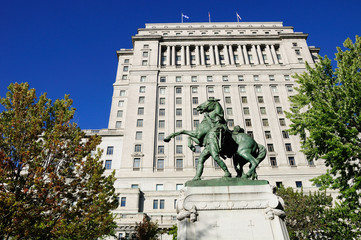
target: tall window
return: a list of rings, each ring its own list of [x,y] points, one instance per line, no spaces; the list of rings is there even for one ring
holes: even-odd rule
[[[142,140],[142,131],[136,131],[135,139],[138,140]]]
[[[108,145],[106,154],[109,155],[113,155],[114,147],[113,146],[109,146]]]
[[[234,120],[232,119],[228,119],[227,121],[228,127],[233,127],[234,125]]]
[[[228,104],[232,103],[231,102],[231,97],[225,97],[225,102]]]
[[[247,97],[245,96],[244,95],[241,99],[242,103],[248,103]]]
[[[158,128],[159,127],[160,128],[164,128],[165,126],[165,121],[163,120],[159,120]]]
[[[302,188],[302,181],[295,181],[296,187],[298,188]]]
[[[116,121],[115,129],[116,128],[121,128],[122,126],[122,121]]]
[[[198,104],[198,97],[193,97],[192,100],[193,104]]]
[[[198,87],[192,87],[191,89],[192,93],[198,93]]]
[[[183,152],[183,146],[181,145],[176,145],[176,153],[178,154],[182,154]]]
[[[263,126],[269,126],[269,124],[268,119],[262,119],[262,122]]]
[[[158,146],[158,154],[164,154],[164,146],[162,145],[160,146]]]
[[[143,57],[148,57],[148,52],[143,52]]]
[[[138,100],[138,103],[143,104],[145,101],[145,97],[144,96],[140,96]]]
[[[118,106],[121,107],[125,106],[124,105],[124,100],[119,100],[118,102]]]
[[[288,159],[290,167],[291,166],[296,166],[295,158],[293,156],[289,156]]]
[[[164,209],[165,205],[165,200],[164,199],[160,199],[159,203],[159,207],[160,209]]]
[[[165,88],[161,87],[163,88],[159,88],[159,93],[160,95],[164,95],[165,93]]]
[[[181,97],[177,97],[176,100],[176,104],[182,104],[182,98]]]
[[[283,112],[282,107],[276,107],[276,110],[278,114],[283,114]]]
[[[249,107],[244,107],[243,110],[244,115],[249,115],[250,114]]]
[[[140,158],[134,158],[133,161],[133,171],[139,171],[140,169]]]
[[[292,148],[291,143],[286,143],[285,145],[286,151],[292,151]]]
[[[144,108],[143,107],[139,107],[138,110],[137,114],[138,112],[138,115],[144,115]]]
[[[274,148],[273,144],[267,144],[267,150],[270,152],[274,152]]]
[[[136,144],[134,148],[134,152],[141,152],[142,151],[141,146],[140,144]]]
[[[177,87],[176,86],[175,91],[177,94],[181,94],[182,92],[182,88],[181,87]]]
[[[255,87],[256,93],[261,93],[262,91],[262,89],[260,85],[256,85]]]
[[[278,89],[276,85],[272,85],[271,88],[272,93],[277,93],[278,91]]]
[[[264,107],[260,107],[260,112],[263,116],[264,115],[266,114],[266,108]]]
[[[163,171],[164,169],[164,159],[157,159],[157,171]]]
[[[274,96],[274,100],[277,104],[278,102],[279,104],[280,100],[279,96]]]
[[[233,115],[233,113],[232,108],[226,108],[226,111],[227,115]]]
[[[246,126],[250,127],[251,125],[252,127],[251,119],[245,119],[245,122]]]
[[[264,101],[263,96],[258,96],[258,102],[260,103],[264,103]]]
[[[225,86],[224,89],[224,93],[229,93],[230,91],[230,90],[229,86]]]
[[[165,136],[165,133],[161,132],[159,133],[158,134],[158,139],[159,141],[163,141]]]
[[[195,116],[199,115],[199,113],[197,109],[195,108],[193,108],[193,115]]]
[[[141,76],[140,78],[140,82],[145,82],[146,78],[146,76]]]
[[[118,119],[119,117],[123,117],[123,110],[119,110],[118,109],[117,114]]]
[[[244,86],[240,86],[239,88],[241,93],[245,93],[246,91],[246,87]]]
[[[194,128],[197,128],[199,124],[199,120],[194,120],[194,125],[193,123]]]
[[[276,157],[270,157],[270,163],[272,167],[273,167],[277,166],[277,162]]]
[[[121,202],[120,206],[123,207],[127,206],[126,205],[126,197],[121,197]]]
[[[142,66],[144,66],[148,65],[148,60],[142,60]]]
[[[183,169],[183,159],[176,159],[176,170],[178,171],[182,171]]]
[[[289,135],[287,131],[282,131],[282,134],[283,138],[289,138]]]
[[[165,98],[160,98],[159,100],[159,104],[162,105],[166,104],[165,103]]]
[[[165,109],[159,109],[159,116],[165,116]]]
[[[143,119],[137,119],[137,121],[136,126],[139,127],[143,127]]]
[[[182,108],[177,108],[176,111],[176,115],[178,116],[182,116]]]
[[[156,200],[153,200],[153,209],[158,209],[158,200],[154,199]]]
[[[139,91],[141,93],[145,93],[145,88],[147,87],[143,86],[140,86]]]
[[[112,161],[113,160],[106,160],[105,163],[105,169],[108,169],[106,170],[111,169]]]
[[[182,120],[176,120],[176,126],[177,128],[181,128],[182,126]]]
[[[127,72],[129,68],[128,66],[124,66],[123,69],[124,72]]]
[[[119,96],[125,96],[126,95],[126,91],[124,90],[120,90]]]
[[[265,138],[267,139],[271,139],[272,137],[271,136],[271,132],[269,131],[265,131]]]
[[[286,126],[285,119],[284,118],[280,118],[279,121],[281,126]]]

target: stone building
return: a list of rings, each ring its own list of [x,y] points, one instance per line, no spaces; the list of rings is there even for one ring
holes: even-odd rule
[[[182,129],[194,130],[203,118],[194,108],[209,98],[218,98],[224,109],[229,128],[239,125],[259,143],[267,147],[268,153],[266,158],[257,169],[259,179],[269,180],[270,184],[303,188],[307,191],[314,188],[309,180],[325,172],[325,166],[320,163],[308,162],[300,150],[300,143],[298,138],[287,133],[290,123],[283,112],[290,108],[288,97],[296,93],[294,88],[296,84],[292,76],[305,71],[305,61],[312,66],[317,59],[318,48],[306,44],[307,34],[293,31],[293,27],[283,26],[282,22],[229,22],[225,23],[182,23],[146,24],[132,39],[134,48],[117,50],[118,68],[115,82],[108,128],[101,130],[87,130],[89,134],[99,133],[104,138],[100,148],[104,148],[103,159],[107,172],[116,171],[116,187],[120,195],[120,205],[116,211],[119,215],[119,233],[123,236],[132,232],[136,221],[141,221],[143,212],[146,213],[162,227],[167,228],[176,223],[175,203],[179,190],[186,181],[194,177],[200,148],[194,153],[187,148],[187,135],[180,136],[168,143],[163,142],[163,138],[169,134]],[[206,163],[203,178],[221,177],[224,173],[213,160],[209,159]],[[235,176],[230,158],[224,162]]]

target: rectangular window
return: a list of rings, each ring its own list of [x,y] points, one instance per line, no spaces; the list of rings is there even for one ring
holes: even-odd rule
[[[253,132],[254,131],[247,131],[247,135],[251,137],[252,139],[254,137]]]
[[[287,138],[285,139],[289,138],[289,133],[286,131],[282,131],[282,134],[283,138]]]
[[[147,87],[143,86],[140,86],[139,91],[141,93],[145,93],[145,88]]]
[[[159,203],[159,207],[160,209],[164,209],[165,205],[165,200],[163,199],[161,199]]]
[[[137,113],[139,115],[144,115],[144,108],[143,107],[139,107]]]
[[[107,149],[106,155],[113,155],[113,153],[114,147],[112,146],[108,146]]]
[[[269,80],[271,81],[275,81],[275,79],[274,75],[269,75]]]
[[[179,135],[175,137],[176,142],[177,141],[181,141],[182,139],[182,135]]]
[[[111,169],[112,161],[113,160],[106,160],[105,163],[105,169],[108,169],[106,170]]]
[[[249,115],[250,114],[249,107],[244,107],[243,110],[244,115]]]
[[[182,109],[181,108],[177,108],[176,111],[176,116],[182,116]]]
[[[162,105],[166,104],[165,103],[165,98],[160,98],[159,100],[159,104]]]
[[[165,126],[165,121],[163,120],[159,120],[159,124],[158,127],[160,128],[164,128]]]
[[[140,158],[134,158],[133,161],[133,171],[139,171],[140,169]]]
[[[153,209],[158,209],[158,200],[153,200]]]
[[[199,113],[197,109],[195,108],[193,108],[193,115],[195,116],[199,115]]]
[[[214,93],[214,87],[213,86],[209,86],[207,89],[208,93]]]
[[[229,93],[230,91],[230,90],[229,86],[225,86],[224,89],[224,93]]]
[[[164,190],[164,185],[162,184],[156,184],[156,191],[160,191]]]
[[[199,120],[194,120],[193,123],[194,128],[197,128],[199,124]]]
[[[303,63],[303,59],[302,58],[298,58],[298,63]]]
[[[276,157],[270,157],[270,163],[272,167],[276,167],[277,166],[277,162]]]
[[[281,126],[286,126],[285,119],[284,118],[280,118],[279,121]]]
[[[278,114],[283,114],[283,112],[282,107],[276,107],[276,110]]]
[[[183,152],[183,146],[181,145],[176,145],[176,154],[182,154]]]
[[[158,139],[159,141],[163,141],[165,136],[165,133],[161,132],[159,133],[158,134]]]
[[[246,91],[246,87],[244,86],[240,86],[239,88],[241,93],[245,93]]]
[[[238,81],[244,81],[244,79],[243,75],[238,75]]]
[[[124,100],[119,100],[118,102],[118,106],[121,107],[125,106],[124,105]]]
[[[274,100],[276,103],[280,103],[280,99],[279,96],[274,96]]]
[[[256,85],[255,87],[256,93],[261,93],[262,91],[262,89],[260,85]]]
[[[143,48],[149,48],[149,44],[145,44],[144,43]]]
[[[176,104],[182,104],[182,98],[178,97],[176,99]]]
[[[122,121],[116,121],[115,129],[116,128],[121,128],[122,126]]]
[[[269,126],[269,124],[268,119],[262,119],[262,122],[263,126]]]
[[[118,119],[119,117],[123,117],[123,110],[119,110],[118,109],[117,114]]]
[[[137,119],[137,121],[136,126],[139,127],[143,127],[143,119]]]
[[[128,71],[129,67],[128,66],[124,66],[123,69],[124,72]]]
[[[160,95],[164,95],[165,93],[165,88],[159,88],[159,93]]]
[[[278,181],[276,183],[276,187],[279,188],[283,187],[283,183]]]
[[[273,144],[267,144],[267,148],[268,152],[274,152],[274,148]]]
[[[158,146],[158,154],[164,154],[164,146]]]
[[[176,76],[176,80],[175,78],[176,82],[181,82],[181,76]]]
[[[227,121],[228,127],[233,127],[234,125],[234,120],[232,119],[228,119]]]
[[[193,104],[198,104],[198,97],[193,97],[192,100]]]
[[[129,63],[129,59],[124,59],[124,63]]]
[[[176,94],[181,94],[182,92],[182,88],[180,87],[176,87],[175,90]]]
[[[142,131],[136,131],[135,139],[138,140],[142,140]]]
[[[213,81],[213,77],[211,76],[207,76],[207,82],[212,82]]]
[[[134,152],[141,152],[142,151],[141,146],[140,144],[136,144],[134,148]]]
[[[272,137],[271,136],[271,132],[269,131],[265,131],[265,138],[267,139],[271,139]]]
[[[278,90],[276,85],[272,85],[271,88],[272,93],[277,93],[278,91]]]
[[[165,109],[159,109],[159,116],[165,116]]]
[[[143,57],[148,57],[148,52],[143,52]]]
[[[192,93],[198,93],[198,87],[192,87],[191,89]]]
[[[254,82],[255,81],[259,81],[259,75],[253,75]]]
[[[142,66],[144,66],[148,65],[148,60],[142,60]]]
[[[177,128],[181,128],[182,126],[182,120],[176,120],[176,126]]]
[[[122,75],[122,80],[127,80],[128,76],[126,75]]]
[[[166,82],[166,77],[160,77],[160,82],[162,83]]]
[[[222,76],[222,80],[225,82],[229,81],[228,80],[228,76],[224,75],[226,76]]]
[[[292,166],[296,166],[295,158],[293,156],[289,156],[291,157],[288,157],[289,165]]]
[[[285,145],[286,151],[292,151],[292,148],[291,143],[286,143]]]
[[[293,86],[291,85],[286,85],[287,91],[289,92],[293,92]]]
[[[264,101],[263,96],[258,96],[258,102],[260,103],[264,103]]]
[[[131,184],[131,188],[134,189],[138,189],[139,187],[139,185],[137,184]]]
[[[295,181],[296,187],[298,188],[302,188],[302,181]]]
[[[163,171],[164,169],[164,159],[157,159],[157,171]],[[157,191],[159,190],[158,188]]]
[[[176,159],[176,170],[178,171],[182,171],[183,169],[183,159]]]
[[[232,108],[226,108],[226,111],[227,115],[233,115],[233,113]]]
[[[247,97],[245,96],[244,95],[241,99],[242,103],[248,103]]]
[[[120,90],[119,96],[125,96],[126,95],[126,91],[124,90]]]
[[[141,76],[140,78],[140,82],[145,82],[146,78],[146,76]]]
[[[285,81],[289,81],[290,80],[290,76],[288,75],[284,75],[284,77]]]
[[[127,206],[126,205],[126,197],[121,197],[121,202],[120,206],[123,207]]]
[[[232,103],[231,102],[231,97],[225,97],[225,102],[228,104]]]
[[[143,104],[145,101],[145,97],[144,96],[140,96],[138,100],[138,103]]]
[[[302,54],[301,53],[299,49],[295,49],[296,56],[297,54],[298,56]]]
[[[193,82],[197,82],[197,76],[191,76],[191,81]]]
[[[182,184],[176,184],[176,190],[181,190],[182,189],[184,185]]]
[[[250,127],[251,125],[252,127],[251,119],[245,119],[245,122],[246,126]]]
[[[260,107],[260,112],[263,116],[264,115],[266,114],[266,108],[264,107]]]

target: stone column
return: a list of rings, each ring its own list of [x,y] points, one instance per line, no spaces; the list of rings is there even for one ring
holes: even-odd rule
[[[171,65],[171,58],[170,54],[171,56],[170,52],[171,54],[170,50],[170,46],[167,46],[167,57],[166,61],[167,59],[166,63],[167,61],[166,65],[169,66]]]
[[[215,47],[215,59],[216,65],[220,65],[219,53],[218,46],[218,45],[213,46]]]
[[[272,56],[272,55],[269,45],[266,45],[266,53],[268,57],[269,61],[269,64],[274,64],[275,62]]]
[[[191,65],[190,56],[190,47],[188,44],[186,47],[186,65]]]
[[[226,45],[224,45],[223,50],[225,62],[226,65],[230,65],[230,61],[229,57],[228,46]]]
[[[257,44],[256,49],[257,47],[257,51],[259,58],[260,64],[264,64],[263,55],[259,44],[258,46]]]
[[[232,45],[229,45],[229,52],[230,58],[230,62],[233,66],[235,64],[234,55]]]
[[[257,52],[255,46],[256,45],[252,45],[252,51],[251,49],[252,53],[252,54],[255,66],[256,65],[260,64],[259,63]]]
[[[200,54],[199,47],[197,44],[195,51],[196,56],[195,54],[196,61],[196,65],[200,65]]]
[[[201,65],[205,65],[205,56],[204,47],[202,44],[200,47],[200,55]]]
[[[215,61],[214,50],[212,45],[209,46],[210,60],[210,65],[215,65],[216,64]]]
[[[171,63],[172,65],[176,65],[176,53],[175,49],[176,51],[176,46],[172,46],[172,59]]]
[[[181,46],[181,65],[185,65],[185,46],[183,46],[185,45]]]
[[[240,65],[244,65],[245,63],[243,55],[242,46],[240,45],[238,45],[237,50],[239,58],[239,63]]]
[[[284,51],[284,49],[281,45],[279,48],[279,52],[280,52],[283,64],[288,64],[289,62],[288,60],[286,51]]]
[[[271,52],[273,56],[273,58],[275,62],[275,64],[279,64],[279,63],[276,52],[274,46],[275,45],[271,45]]]
[[[250,64],[249,59],[248,53],[246,45],[244,45],[242,46],[244,58],[245,62],[245,64]]]

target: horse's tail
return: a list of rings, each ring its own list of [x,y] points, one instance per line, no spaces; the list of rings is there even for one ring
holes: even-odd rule
[[[262,160],[264,160],[266,156],[266,154],[267,152],[265,147],[263,145],[259,144],[258,145],[258,154],[256,159],[259,164]]]

